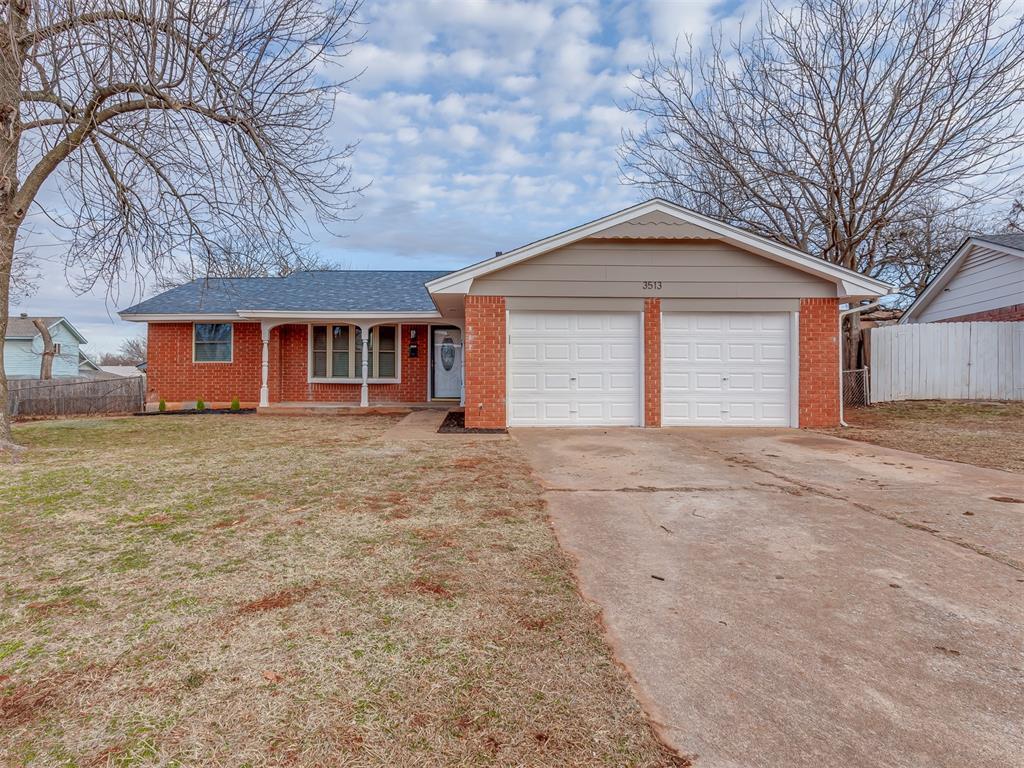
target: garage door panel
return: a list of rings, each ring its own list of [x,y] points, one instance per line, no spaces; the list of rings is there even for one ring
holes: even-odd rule
[[[511,426],[594,425],[638,425],[642,414],[640,405],[642,345],[640,315],[636,313],[558,312],[510,312],[510,349],[537,347],[540,354],[509,354],[510,393],[509,422]],[[518,387],[518,383],[536,385],[529,389]],[[519,407],[530,402],[532,407]]]
[[[790,422],[790,319],[788,313],[664,313],[662,327],[662,420],[664,425],[755,425],[788,426]]]
[[[722,376],[718,373],[703,373],[697,372],[694,377],[695,381],[694,391],[721,391],[723,387]]]
[[[731,373],[728,377],[727,381],[723,382],[725,386],[725,390],[729,392],[752,392],[758,389],[757,383],[760,377],[752,373],[747,374],[743,373]]]
[[[599,372],[594,373],[581,373],[577,375],[576,380],[577,389],[582,392],[585,391],[591,391],[602,392],[607,388],[604,374]]]
[[[514,391],[536,391],[539,386],[541,377],[537,374],[533,373],[524,373],[511,376],[510,383],[510,388]]]
[[[694,359],[697,361],[713,361],[717,362],[722,361],[724,352],[722,344],[717,344],[699,343],[695,345],[695,352]]]

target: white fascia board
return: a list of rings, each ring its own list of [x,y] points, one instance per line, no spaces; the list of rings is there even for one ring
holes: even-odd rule
[[[163,322],[231,322],[240,320],[239,315],[226,313],[214,314],[136,314],[118,313],[121,319],[130,322],[156,323]]]
[[[950,280],[955,274],[974,246],[983,244],[973,238],[967,238],[949,261],[932,280],[899,319],[896,324],[907,324],[930,304],[933,299]],[[989,244],[984,247],[992,247],[996,244]]]
[[[269,319],[280,320],[292,319],[305,321],[316,320],[423,320],[436,319],[442,317],[438,311],[406,312],[339,312],[317,311],[274,311],[252,310],[239,310],[238,315],[242,318],[257,320]]]
[[[654,199],[486,260],[428,282],[426,286],[430,293],[445,293],[466,292],[474,279],[588,237],[644,214],[660,212],[701,227],[746,250],[836,283],[841,290],[850,291],[855,295],[877,296],[890,294],[894,288],[888,284],[737,228],[661,199]]]

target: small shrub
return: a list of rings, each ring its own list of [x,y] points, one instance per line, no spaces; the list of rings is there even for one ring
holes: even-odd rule
[[[161,398],[158,405],[158,412],[166,412],[167,406],[165,399]]]
[[[204,401],[201,398],[196,401],[196,405],[195,407],[197,411],[201,411],[205,410],[206,406]]]
[[[236,397],[231,400],[230,411],[240,411],[240,400]]]

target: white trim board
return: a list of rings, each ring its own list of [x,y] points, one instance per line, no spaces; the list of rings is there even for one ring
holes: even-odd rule
[[[661,199],[653,199],[483,261],[428,282],[426,286],[430,293],[468,293],[473,280],[591,236],[640,216],[657,212],[706,229],[722,239],[748,251],[830,281],[836,284],[839,298],[875,297],[888,294],[893,290],[890,285],[791,248],[750,233]]]

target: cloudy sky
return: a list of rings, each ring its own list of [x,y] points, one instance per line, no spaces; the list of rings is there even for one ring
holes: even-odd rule
[[[326,259],[351,268],[408,269],[456,268],[637,202],[639,192],[619,183],[616,156],[621,129],[636,119],[618,108],[628,100],[632,72],[645,61],[652,45],[668,50],[678,36],[703,37],[714,23],[732,24],[750,9],[749,0],[563,3],[551,1],[451,0],[367,0],[362,14],[366,39],[346,61],[350,72],[366,71],[339,100],[334,127],[338,142],[360,141],[352,163],[357,183],[369,185],[357,205],[358,220],[336,227],[344,237],[325,235],[317,248]],[[78,297],[69,289],[59,261],[60,247],[43,247],[36,254],[49,260],[40,290],[16,310],[68,316],[89,340],[92,353],[116,349],[121,339],[144,330],[116,319],[115,311],[132,302],[124,291],[116,302],[100,292]]]

